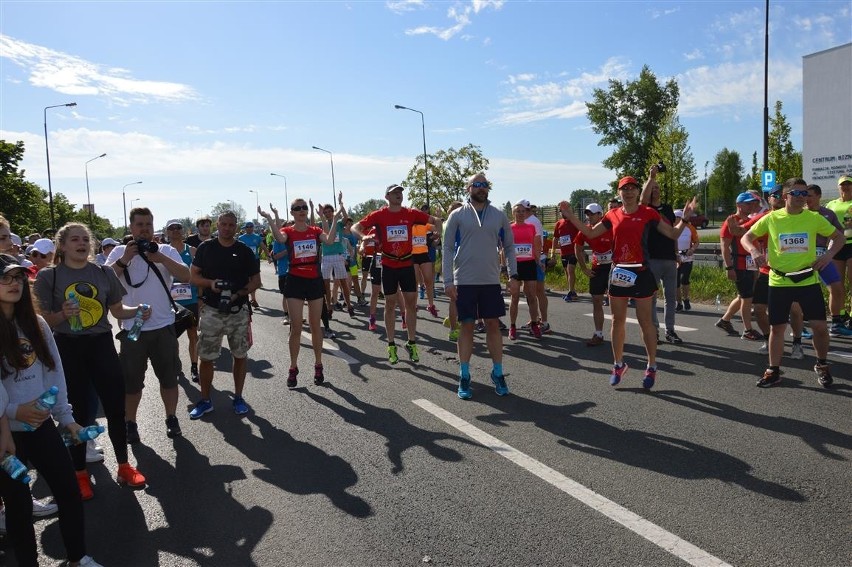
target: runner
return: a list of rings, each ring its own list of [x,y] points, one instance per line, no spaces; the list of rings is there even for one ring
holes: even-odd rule
[[[604,320],[604,300],[607,293],[609,277],[612,261],[612,248],[613,244],[611,232],[606,232],[596,238],[590,239],[579,231],[574,242],[574,254],[581,271],[589,277],[589,291],[592,298],[593,308],[593,319],[595,331],[592,337],[586,342],[586,346],[598,346],[604,342],[603,330]],[[584,212],[589,226],[594,226],[600,222],[604,215],[601,205],[593,202],[586,207]],[[592,251],[592,265],[590,270],[587,264],[584,249],[587,242]]]
[[[518,278],[523,284],[523,290],[529,309],[531,325],[530,333],[537,339],[542,339],[541,329],[538,320],[538,306],[536,294],[537,278],[536,267],[541,263],[538,259],[541,251],[542,242],[541,237],[536,234],[534,226],[525,222],[527,215],[527,210],[523,202],[517,202],[513,208],[514,222],[510,225],[513,234],[517,267]],[[520,290],[519,286],[510,286],[510,317],[509,340],[517,340],[517,332],[516,325]]]
[[[567,302],[575,301],[578,297],[575,289],[576,275],[576,266],[578,262],[578,257],[575,253],[575,241],[580,233],[578,229],[569,221],[563,216],[555,224],[553,237],[554,243],[558,245],[561,258],[561,262],[566,274],[568,290],[562,299]],[[557,246],[551,247],[551,257],[555,259]],[[600,207],[596,203],[595,207]]]
[[[676,311],[691,311],[690,294],[690,278],[694,262],[694,254],[696,249],[699,244],[699,238],[697,230],[692,224],[687,222],[686,225],[687,229],[682,232],[677,242],[678,254],[677,301]],[[681,208],[674,211],[675,217],[679,219],[683,217],[683,212]]]

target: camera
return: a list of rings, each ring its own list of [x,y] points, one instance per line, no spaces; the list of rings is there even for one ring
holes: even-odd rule
[[[137,239],[135,241],[139,254],[143,255],[150,253],[156,253],[158,250],[158,245],[156,242],[150,241],[146,239]]]
[[[227,280],[216,280],[215,284],[216,288],[220,290],[220,297],[218,305],[218,311],[221,313],[226,314],[230,313],[231,305],[233,283]]]
[[[656,165],[657,165],[657,169],[658,173],[665,173],[667,170],[665,165],[663,161],[659,161]]]

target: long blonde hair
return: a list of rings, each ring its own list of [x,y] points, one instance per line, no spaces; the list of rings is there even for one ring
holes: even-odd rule
[[[55,246],[54,263],[58,264],[61,260],[62,254],[61,247],[66,241],[70,230],[77,228],[81,229],[89,236],[89,259],[92,259],[94,255],[94,237],[88,226],[82,223],[70,222],[58,229],[55,238]]]

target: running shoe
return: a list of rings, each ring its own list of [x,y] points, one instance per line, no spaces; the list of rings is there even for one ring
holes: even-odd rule
[[[104,455],[97,451],[94,446],[94,441],[91,440],[86,443],[86,448],[85,457],[86,463],[90,463],[101,462],[104,460]]]
[[[191,374],[191,379],[194,383],[198,383],[200,378],[199,375],[198,366],[196,363],[192,363],[194,364],[191,364],[191,369],[190,376]]]
[[[814,370],[817,375],[818,381],[821,386],[825,388],[829,388],[833,384],[833,379],[830,373],[828,364],[820,364],[818,363],[814,365]]]
[[[419,299],[425,299],[425,291],[426,291],[424,286],[420,286],[419,291]]]
[[[534,322],[531,326],[530,330],[532,335],[537,339],[541,339],[542,337],[541,327],[539,323],[538,322]]]
[[[781,380],[780,373],[774,372],[770,369],[766,369],[763,375],[760,380],[756,383],[757,387],[766,388],[774,386],[780,384]]]
[[[94,496],[88,471],[85,470],[81,471],[76,471],[76,476],[81,497],[83,501],[91,500]]]
[[[195,420],[200,418],[204,415],[213,411],[214,409],[211,400],[207,399],[208,400],[202,399],[197,402],[193,408],[189,413],[190,419]]]
[[[684,311],[691,311],[691,304],[689,299],[684,299],[683,303],[684,305]]]
[[[445,328],[450,328],[451,326],[449,317],[445,317],[443,320],[443,326],[447,327]]]
[[[840,323],[836,323],[831,325],[830,332],[831,337],[852,336],[852,331]]]
[[[119,465],[117,473],[117,482],[120,484],[125,484],[130,487],[135,488],[146,486],[146,478],[138,470],[128,463],[124,463]]]
[[[540,325],[540,329],[542,334],[552,334],[552,330],[550,325],[549,322],[541,322]]]
[[[666,342],[673,344],[682,344],[683,340],[678,336],[674,330],[667,330],[665,336]]]
[[[677,312],[681,312],[683,309],[683,303],[681,302],[677,302],[676,305],[675,311]]]
[[[716,327],[721,329],[729,334],[738,334],[733,326],[730,321],[726,321],[720,318],[715,324]]]
[[[336,333],[329,328],[324,328],[323,332],[324,336],[324,338],[331,339],[336,339]]]
[[[486,329],[485,330],[485,326],[483,322],[477,322],[475,326],[475,332],[478,333],[484,333]]]
[[[791,358],[795,360],[800,360],[804,359],[803,347],[801,343],[793,343],[791,350]]]
[[[452,341],[453,342],[457,342],[459,338],[459,329],[454,329],[449,332],[448,336],[448,340]]]
[[[376,317],[373,315],[371,315],[369,320],[368,329],[371,331],[376,331],[377,329],[376,321]]]
[[[759,341],[763,340],[764,338],[762,334],[754,329],[748,329],[742,333],[741,338],[742,340]]]
[[[438,318],[439,316],[438,311],[435,305],[433,304],[432,304],[427,307],[427,310],[433,317]]]
[[[654,386],[657,372],[656,368],[646,368],[646,369],[642,384],[645,390],[650,390]]]
[[[627,364],[623,363],[620,367],[614,365],[612,373],[610,380],[610,385],[615,386],[619,384],[629,368]]]
[[[323,364],[316,364],[315,367],[314,381],[315,385],[322,385],[325,381],[323,369]]]
[[[90,556],[87,555],[80,559],[79,564],[80,567],[104,567],[98,563]]]
[[[807,339],[811,339],[813,335],[811,334],[813,333],[806,328],[803,328],[802,332],[801,333],[801,338]],[[791,331],[790,336],[791,337],[795,338],[795,334]]]
[[[603,306],[608,307],[610,303],[608,297],[605,296],[603,300]]]
[[[418,349],[416,344],[411,342],[405,343],[405,348],[408,353],[410,360],[415,363],[419,362],[419,354]]]
[[[579,299],[578,294],[574,291],[568,291],[570,292],[566,295],[569,297],[569,301],[575,301]]]
[[[530,330],[532,325],[532,321],[528,321],[528,322],[522,325],[521,328],[522,329],[526,330]]]
[[[471,379],[470,376],[461,376],[459,382],[457,393],[459,398],[464,400],[468,400],[472,398],[472,392],[470,386]]]
[[[290,368],[286,384],[289,389],[293,389],[297,387],[297,376],[299,371],[298,368]]]
[[[509,390],[505,380],[505,377],[501,375],[496,377],[492,369],[491,379],[495,386],[495,391],[498,396],[504,396],[509,394]]]
[[[165,419],[167,438],[174,438],[182,436],[182,431],[178,419],[175,415],[170,415]]]
[[[509,331],[508,336],[510,340],[516,340],[517,338],[517,330],[515,325],[511,325],[509,329]]]
[[[259,305],[257,301],[255,300],[251,300],[250,303],[253,308],[259,308]]]
[[[233,399],[233,407],[235,415],[246,415],[249,411],[249,407],[242,396],[235,396]]]
[[[54,502],[50,502],[39,500],[32,498],[32,503],[33,509],[32,513],[33,517],[44,517],[52,515],[58,512],[58,505]]]
[[[569,295],[567,294],[562,296],[563,301],[567,302],[571,302],[571,299]]]
[[[604,343],[604,339],[603,336],[595,334],[593,337],[586,342],[586,345],[591,347],[596,346],[598,346]]]
[[[388,345],[387,349],[388,355],[388,359],[391,364],[397,364],[399,361],[397,350],[397,346],[395,344],[391,345]]]
[[[768,342],[764,341],[758,349],[759,354],[768,354]]]

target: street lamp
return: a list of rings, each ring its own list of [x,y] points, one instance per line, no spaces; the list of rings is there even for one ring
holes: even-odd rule
[[[106,152],[85,162],[85,174],[87,194],[87,205],[89,213],[89,222],[90,228],[92,228],[93,222],[93,205],[91,201],[90,196],[88,176],[88,163],[100,158],[106,157]]]
[[[49,205],[51,220],[51,227],[55,232],[56,228],[52,193],[49,156],[47,123],[46,118],[46,111],[51,108],[68,107],[73,107],[78,104],[75,102],[44,107],[44,126],[45,144],[47,168],[47,172],[49,193]]]
[[[400,105],[394,105],[395,109],[403,109],[415,112],[421,115],[422,134],[423,142],[424,170],[424,177],[426,197],[426,203],[427,209],[430,205],[430,194],[428,180],[428,164],[426,147],[425,128],[425,121],[423,112],[418,110]]]
[[[254,193],[256,197],[256,206],[255,213],[257,216],[257,210],[259,207],[259,194],[257,191],[253,190],[249,190],[249,192]],[[256,215],[255,219],[259,224],[259,219]]]
[[[271,176],[276,176],[284,178],[285,192],[286,217],[287,222],[289,220],[289,213],[290,205],[287,192],[287,180],[286,176],[275,173],[270,173]]]
[[[331,161],[332,187],[333,185],[333,205],[336,210],[336,206],[337,208],[336,194],[335,181],[334,177],[333,156],[332,152],[328,150],[316,146],[312,146],[312,150],[313,149],[325,152],[329,154]]]
[[[131,199],[130,204],[131,202],[131,211],[133,208],[133,203],[137,201],[141,200],[141,198],[134,198],[136,199]]]
[[[127,215],[126,196],[125,190],[128,185],[129,186],[143,183],[142,181],[138,181],[127,184],[122,187],[122,194],[124,213],[124,234],[127,235],[128,221]],[[132,207],[132,200],[131,202],[131,209]]]

